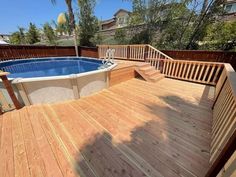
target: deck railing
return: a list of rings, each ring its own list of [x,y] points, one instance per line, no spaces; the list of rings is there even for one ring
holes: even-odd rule
[[[99,58],[105,58],[107,49],[115,49],[115,54],[114,54],[116,59],[132,60],[139,61],[143,61],[151,63],[156,63],[154,62],[158,59],[168,59],[172,60],[173,59],[162,52],[158,50],[150,45],[98,45],[98,48]]]
[[[192,61],[176,60],[172,60],[157,59],[149,61],[151,62],[149,63],[153,66],[163,74],[165,75],[165,77],[173,78],[187,81],[201,83],[203,84],[216,85],[217,82],[223,70],[224,64],[222,63],[217,63]]]
[[[224,69],[219,79],[216,86],[215,96],[215,100],[213,108],[213,117],[212,136],[210,156],[210,161],[211,167],[209,171],[208,176],[213,176],[212,173],[216,176],[218,172],[231,156],[235,150],[236,146],[236,73],[230,64],[225,64]]]
[[[162,73],[167,77],[179,79],[188,81],[201,83],[204,84],[216,85],[216,84],[223,69],[223,64],[221,63],[200,62],[191,61],[173,60],[172,60],[164,60],[163,62],[163,66]]]

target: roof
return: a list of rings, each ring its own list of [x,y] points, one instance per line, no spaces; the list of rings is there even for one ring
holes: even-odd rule
[[[0,40],[0,45],[4,45],[9,44],[7,42]]]
[[[101,21],[101,24],[108,24],[114,22],[115,20],[113,17],[112,19],[108,19],[108,20]]]
[[[1,34],[0,32],[0,36],[12,36],[9,34]]]
[[[101,23],[102,25],[111,23],[115,21],[115,18],[111,18],[111,19],[101,21]],[[123,12],[125,12],[129,14],[132,13],[130,11],[123,9],[119,9],[114,15],[115,17],[118,13]]]
[[[123,9],[119,9],[114,15],[115,17],[118,13],[123,12],[125,12],[130,14],[131,12],[127,10]]]

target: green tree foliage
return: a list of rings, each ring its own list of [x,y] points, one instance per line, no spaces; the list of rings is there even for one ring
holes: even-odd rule
[[[30,22],[28,31],[26,35],[27,39],[27,41],[29,44],[33,44],[38,42],[40,41],[39,37],[39,33],[37,28],[36,27],[32,22],[31,24]]]
[[[193,0],[132,0],[133,8],[133,12],[131,16],[130,25],[131,29],[134,28],[134,33],[132,41],[137,42],[145,42],[152,44],[156,44],[159,48],[176,49],[197,49],[199,41],[203,40],[204,36],[206,35],[206,31],[209,26],[215,23],[219,19],[217,19],[222,12],[221,0],[199,0],[201,1]],[[142,30],[137,35],[137,30],[135,30],[137,25],[142,25],[143,30]]]
[[[118,45],[119,44],[127,44],[128,43],[127,34],[126,36],[126,31],[124,29],[120,28],[116,29],[114,38]]]
[[[69,23],[69,28],[70,32],[73,32],[74,34],[74,43],[75,47],[76,55],[78,55],[77,40],[77,30],[75,21],[74,14],[72,6],[72,0],[65,0],[68,10],[68,16],[69,20],[66,22]],[[53,4],[55,5],[56,4],[56,0],[50,0],[52,3]]]
[[[196,13],[194,8],[190,9],[188,8],[189,4],[189,3],[183,1],[183,2],[169,4],[165,6],[165,11],[162,13],[163,15],[161,19],[161,23],[159,25],[160,37],[156,44],[159,48],[168,49],[185,49],[185,48],[189,41],[190,36],[193,31],[192,27],[192,23],[197,17]]]
[[[219,22],[214,24],[210,26],[208,26],[205,38],[204,39],[204,44],[202,45],[202,49],[221,50],[232,50],[236,51],[236,21],[232,22]]]
[[[22,44],[26,44],[26,40],[25,29],[21,27],[18,27],[18,31],[14,32],[11,36],[10,39],[10,43],[13,44],[17,45]]]
[[[130,43],[133,44],[149,44],[151,43],[153,34],[150,34],[151,31],[147,29],[146,30],[142,30],[141,32],[136,34],[131,38]]]
[[[145,2],[144,0],[133,0],[132,5],[133,12],[132,13],[130,19],[130,24],[133,25],[138,25],[145,22],[146,9]]]
[[[186,49],[197,49],[196,46],[197,42],[201,41],[204,37],[206,33],[208,26],[212,25],[216,22],[219,21],[219,16],[223,15],[224,10],[222,5],[223,1],[221,0],[204,0],[203,3],[201,10],[201,12],[196,19],[192,23],[193,32],[191,33],[188,44],[187,43]]]
[[[56,40],[57,38],[53,29],[49,23],[45,23],[43,26],[43,32],[46,38],[48,43],[50,44],[54,44],[55,45],[56,44]]]
[[[98,21],[96,17],[94,15],[94,9],[96,1],[94,0],[78,0],[79,10],[79,27],[80,45],[85,46],[93,46],[92,40],[99,28],[98,25]]]
[[[94,45],[98,45],[103,44],[104,36],[102,34],[98,33],[95,34],[95,35],[91,40]]]

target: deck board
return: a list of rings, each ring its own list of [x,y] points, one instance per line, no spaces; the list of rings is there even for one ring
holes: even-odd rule
[[[14,157],[14,164],[15,176],[21,176],[30,177],[30,172],[29,170],[27,157],[24,140],[21,124],[20,115],[18,111],[15,111],[11,113],[13,118],[12,121],[12,135],[13,139]]]
[[[210,136],[212,121],[212,105],[214,97],[214,91],[213,87],[165,78],[156,83],[149,83],[138,79],[134,79],[121,83],[90,96],[74,101],[70,101],[49,105],[39,105],[27,107],[20,110],[7,113],[0,117],[0,161],[0,176],[16,177],[21,176],[46,176],[93,177],[150,176],[205,176],[209,163]]]
[[[7,113],[3,115],[2,119],[2,130],[1,137],[0,156],[0,163],[1,161],[0,170],[0,176],[14,176],[14,162],[13,156],[14,152],[13,151],[12,132],[12,117],[11,113]]]

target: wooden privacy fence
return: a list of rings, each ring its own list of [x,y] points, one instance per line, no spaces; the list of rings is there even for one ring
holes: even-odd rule
[[[75,56],[75,48],[72,46],[65,46],[67,47],[61,46],[43,46],[23,45],[1,45],[0,48],[0,60],[2,61],[15,59],[28,58],[50,57],[61,56]]]
[[[15,46],[17,45],[1,45],[0,48],[0,61],[3,61],[15,59],[35,58],[46,57],[57,57],[70,56],[74,56],[76,55],[74,46],[47,46],[21,45]],[[79,56],[90,57],[98,58],[98,51],[96,47],[90,47],[78,46]]]
[[[214,51],[196,50],[161,50],[162,52],[171,57],[174,59],[181,60],[185,60],[200,61],[213,62],[230,63],[235,70],[236,70],[236,52],[220,51]]]
[[[115,53],[114,55],[116,59],[133,60],[138,61],[142,61],[158,59],[168,59],[172,60],[172,58],[163,53],[150,45],[98,45],[98,54],[99,58],[105,58],[106,56],[106,51],[109,49],[115,49]]]

